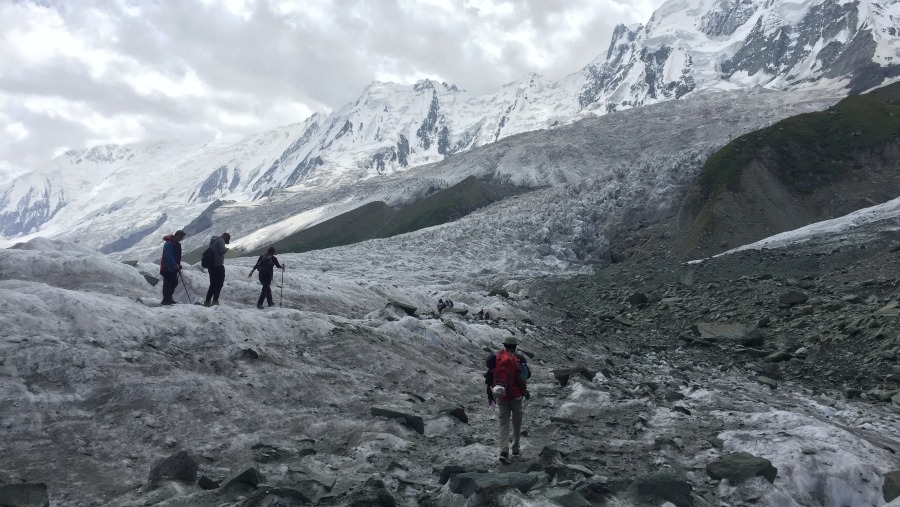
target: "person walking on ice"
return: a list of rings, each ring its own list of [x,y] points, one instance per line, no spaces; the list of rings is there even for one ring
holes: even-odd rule
[[[269,307],[274,306],[271,285],[273,279],[274,267],[284,270],[285,266],[279,263],[275,255],[275,246],[270,246],[263,255],[260,256],[250,273],[247,277],[252,277],[253,271],[258,270],[259,272],[258,276],[259,280],[262,285],[262,290],[257,303],[257,309],[263,309],[263,304],[264,298],[267,302]]]
[[[178,230],[174,234],[165,236],[163,239],[165,243],[160,264],[160,273],[163,279],[162,296],[161,305],[172,305],[177,303],[173,298],[173,296],[178,284],[178,274],[181,269],[181,264],[182,250],[180,242],[187,234],[182,230]]]
[[[510,422],[512,426],[512,457],[520,456],[520,438],[523,413],[523,402],[530,398],[526,381],[531,375],[526,359],[523,355],[515,353],[519,343],[517,338],[511,336],[504,339],[502,351],[488,357],[486,361],[487,371],[485,375],[485,381],[487,385],[487,395],[489,404],[497,403],[499,410],[499,434],[500,462],[505,464],[510,463]]]
[[[209,249],[211,252],[211,264],[208,269],[210,282],[210,286],[206,295],[204,306],[218,306],[220,293],[224,285],[225,278],[224,255],[230,250],[225,246],[230,243],[230,234],[224,233],[220,236],[215,236],[211,238]]]

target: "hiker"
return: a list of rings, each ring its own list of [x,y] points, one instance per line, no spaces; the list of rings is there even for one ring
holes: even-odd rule
[[[182,268],[181,265],[182,249],[180,243],[186,234],[183,230],[179,230],[171,235],[166,235],[163,239],[165,243],[160,264],[160,273],[163,279],[163,285],[162,290],[163,298],[161,302],[162,305],[170,305],[178,303],[173,299],[173,295],[178,284],[178,274]]]
[[[209,272],[210,286],[206,295],[204,306],[209,307],[218,305],[220,293],[225,280],[224,254],[230,250],[225,245],[230,244],[230,234],[224,233],[220,236],[215,236],[211,238],[209,247],[212,251],[212,264],[208,271]]]
[[[487,370],[485,377],[489,405],[496,403],[499,408],[499,415],[500,425],[499,432],[500,462],[505,464],[510,463],[509,447],[510,441],[510,422],[512,422],[512,457],[520,456],[520,436],[523,413],[523,402],[530,398],[526,382],[531,374],[524,356],[516,353],[518,342],[517,338],[511,336],[504,339],[503,343],[504,349],[497,353],[488,357],[486,361]]]
[[[437,306],[437,310],[439,314],[444,310],[447,306],[443,299],[441,297],[438,302]]]
[[[454,303],[448,298],[445,302],[446,306],[450,308],[452,308],[454,307]]]
[[[284,270],[285,266],[279,263],[275,255],[275,246],[270,246],[263,255],[260,256],[250,273],[247,277],[252,277],[253,271],[258,270],[259,272],[258,278],[263,287],[257,303],[257,309],[263,309],[263,304],[264,298],[267,302],[269,307],[274,306],[271,288],[271,284],[273,277],[274,267]]]

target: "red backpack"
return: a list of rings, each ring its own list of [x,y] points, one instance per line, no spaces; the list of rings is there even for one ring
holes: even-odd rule
[[[521,367],[519,360],[514,354],[506,350],[496,353],[492,387],[499,385],[505,387],[506,395],[499,397],[500,400],[507,401],[521,397],[524,393],[525,389],[525,384],[520,375]]]

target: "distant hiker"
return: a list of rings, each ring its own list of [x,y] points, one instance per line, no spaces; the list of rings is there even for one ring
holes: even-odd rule
[[[504,349],[497,353],[488,357],[486,361],[487,371],[485,375],[485,381],[487,385],[488,404],[498,403],[499,411],[500,427],[499,432],[500,462],[505,464],[510,462],[509,452],[510,430],[510,420],[512,424],[512,457],[520,456],[520,436],[523,413],[523,401],[530,398],[526,382],[531,374],[525,357],[516,353],[518,339],[510,336],[503,340]]]
[[[478,313],[478,318],[481,320],[489,320],[489,313],[484,311],[482,308]]]
[[[170,305],[178,303],[172,298],[178,283],[178,274],[181,269],[181,264],[182,250],[180,242],[187,235],[183,230],[179,230],[171,235],[164,236],[164,246],[160,266],[160,273],[163,279],[163,289],[162,287],[163,298],[161,302],[162,305]]]
[[[444,310],[447,306],[443,299],[441,297],[438,302],[437,306],[437,310],[439,314]]]
[[[208,269],[210,282],[210,286],[206,295],[204,306],[215,306],[219,304],[219,296],[224,284],[225,278],[224,255],[230,250],[225,246],[230,243],[230,234],[224,233],[220,236],[213,236],[208,247],[212,254],[211,264]]]
[[[281,269],[285,269],[284,265],[280,264],[275,255],[275,246],[270,246],[263,255],[260,256],[248,277],[252,277],[253,271],[258,270],[259,272],[258,278],[263,287],[257,303],[257,308],[262,310],[264,298],[267,302],[269,307],[274,306],[271,288],[271,283],[273,279],[274,267]]]
[[[450,308],[452,308],[454,307],[454,303],[448,298],[445,302],[446,306]]]

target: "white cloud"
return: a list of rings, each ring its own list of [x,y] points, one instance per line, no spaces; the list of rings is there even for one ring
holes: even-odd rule
[[[281,0],[86,0],[75,2],[26,0],[0,3],[0,117],[8,118],[4,141],[0,141],[0,184],[14,172],[38,166],[64,146],[81,147],[91,143],[243,135],[302,120],[314,111],[326,112],[354,99],[374,79],[408,84],[424,78],[450,82],[476,93],[488,93],[532,71],[556,79],[575,71],[606,51],[614,24],[645,22],[662,0],[623,1],[619,0],[377,0],[307,0],[300,2]]]

